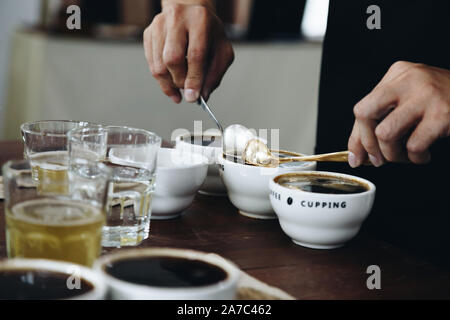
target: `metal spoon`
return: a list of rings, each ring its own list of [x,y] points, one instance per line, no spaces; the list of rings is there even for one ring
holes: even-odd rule
[[[242,157],[245,163],[257,166],[275,167],[282,163],[302,161],[321,161],[344,162],[348,162],[348,151],[344,151],[317,155],[303,156],[298,157],[282,158],[277,157],[272,154],[270,150],[265,143],[257,139],[253,139],[248,142],[246,146]]]
[[[223,135],[223,128],[211,110],[206,103],[203,97],[201,95],[197,101],[197,104],[201,106],[203,110],[207,112],[209,115],[214,121],[221,132]]]

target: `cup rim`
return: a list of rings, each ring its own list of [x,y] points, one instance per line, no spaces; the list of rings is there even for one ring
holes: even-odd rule
[[[138,249],[128,249],[105,255],[99,258],[95,263],[93,268],[104,276],[108,283],[114,282],[118,286],[151,292],[159,292],[167,294],[177,294],[189,292],[196,293],[208,291],[212,292],[216,290],[234,285],[239,280],[241,272],[239,268],[232,262],[215,253],[210,253],[189,249],[159,247]],[[115,277],[111,275],[105,270],[105,266],[110,263],[132,257],[135,258],[149,257],[150,256],[162,256],[175,257],[200,260],[216,266],[226,272],[227,276],[224,280],[212,284],[194,287],[173,287],[175,288],[152,286],[133,283]]]
[[[69,276],[72,274],[67,271],[76,266],[80,272],[80,276],[93,285],[93,289],[85,293],[67,298],[69,300],[92,300],[101,297],[105,297],[107,288],[101,276],[93,270],[87,267],[74,263],[63,261],[43,259],[17,258],[10,259],[0,259],[0,272],[3,270],[38,270],[40,271],[44,270],[52,272],[57,272],[65,274]]]
[[[161,171],[167,171],[192,169],[201,167],[208,166],[208,158],[205,156],[201,154],[193,152],[187,151],[181,151],[182,154],[189,154],[189,156],[198,157],[201,161],[198,163],[184,164],[181,166],[166,167],[162,167],[158,166],[158,159],[157,161],[156,170]],[[159,152],[169,153],[180,152],[180,150],[179,149],[171,148],[160,148],[158,152],[159,155]]]
[[[21,124],[20,129],[22,133],[32,134],[37,135],[43,136],[42,132],[36,131],[29,128],[28,127],[35,124],[46,123],[55,123],[59,122],[64,123],[68,123],[79,124],[81,128],[82,127],[87,127],[95,124],[87,121],[69,120],[38,120],[36,121],[32,121]],[[45,136],[58,137],[64,137],[68,136],[68,133],[73,130],[79,128],[74,128],[72,129],[71,129],[65,133],[45,133]]]
[[[280,174],[273,177],[270,181],[269,186],[271,190],[276,188],[291,192],[298,195],[302,195],[306,194],[310,196],[321,197],[347,197],[364,196],[368,194],[372,193],[376,191],[376,186],[370,181],[366,179],[353,175],[336,172],[322,171],[313,170],[311,171],[294,171]],[[368,190],[358,193],[340,194],[322,193],[318,193],[305,191],[300,189],[296,189],[290,188],[283,186],[276,181],[280,179],[285,176],[293,176],[296,175],[303,175],[301,176],[309,175],[332,176],[332,177],[341,178],[352,180],[364,185]]]
[[[188,132],[190,133],[179,134],[181,135],[176,136],[175,141],[177,143],[181,143],[186,144],[186,145],[195,147],[200,148],[215,150],[219,149],[222,150],[222,143],[221,146],[209,146],[197,145],[187,142],[181,138],[195,136],[197,135],[192,132]],[[223,138],[221,134],[210,134],[204,135],[206,134],[202,133],[202,137],[205,136],[213,136],[220,137],[222,140]]]

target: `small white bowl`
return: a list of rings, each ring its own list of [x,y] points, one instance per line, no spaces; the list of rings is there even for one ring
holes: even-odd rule
[[[182,211],[189,207],[195,198],[196,193],[204,182],[207,174],[208,164],[208,160],[202,155],[176,149],[160,148],[158,155],[156,174],[156,183],[155,190],[152,201],[152,212],[151,219],[172,219],[181,215]]]
[[[309,170],[314,170],[316,166],[316,162],[293,162],[284,164],[276,168],[259,167],[235,162],[224,158],[222,154],[218,157],[220,168],[220,173],[228,192],[228,196],[233,205],[237,207],[240,214],[251,218],[264,219],[276,219],[277,217],[270,203],[269,194],[270,194],[269,185],[270,180],[276,175],[283,173],[296,171]],[[299,154],[283,151],[285,154],[298,156]]]
[[[276,176],[270,182],[270,201],[278,217],[282,229],[297,245],[318,249],[330,249],[340,247],[353,238],[358,233],[363,222],[369,214],[375,198],[375,185],[369,181],[358,177],[338,173],[313,171],[315,172],[298,172]],[[304,191],[297,188],[295,189],[280,185],[277,181],[283,177],[301,175],[312,175],[316,175],[350,179],[366,187],[367,191],[349,194],[329,194]]]
[[[141,249],[125,250],[121,251],[101,257],[95,264],[94,269],[98,270],[103,276],[109,287],[112,299],[125,300],[226,300],[230,300],[235,298],[237,290],[237,284],[242,273],[235,264],[215,254],[183,249],[155,248]],[[226,278],[223,280],[214,284],[194,287],[174,288],[150,286],[128,282],[117,278],[111,275],[106,271],[106,267],[118,261],[134,258],[153,257],[171,257],[188,259],[193,260],[199,260],[218,267],[226,273]],[[152,270],[147,271],[152,273]]]
[[[201,154],[208,158],[208,168],[207,177],[204,183],[200,188],[199,193],[214,196],[226,196],[226,189],[220,177],[218,164],[217,163],[217,158],[219,154],[222,154],[222,137],[220,133],[214,134],[210,134],[204,133],[203,136],[193,134],[192,132],[188,134],[183,134],[176,137],[176,144],[175,148],[195,153]],[[206,146],[201,145],[205,142],[206,143],[212,142]]]
[[[94,271],[86,267],[80,265],[66,262],[42,259],[32,259],[17,258],[13,259],[6,259],[0,262],[0,273],[3,271],[12,271],[29,270],[57,272],[58,273],[67,275],[67,280],[70,284],[76,286],[71,290],[76,290],[77,279],[83,279],[88,282],[93,286],[93,289],[85,293],[68,298],[68,300],[100,300],[105,299],[107,290],[106,286],[101,275]],[[2,290],[6,288],[0,288]]]

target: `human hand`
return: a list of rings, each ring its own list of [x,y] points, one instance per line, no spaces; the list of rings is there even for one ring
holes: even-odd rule
[[[144,32],[144,45],[146,58],[152,74],[158,81],[163,92],[176,103],[180,102],[182,97],[179,89],[184,89],[184,95],[187,102],[196,102],[200,94],[207,100],[212,91],[218,87],[224,74],[234,59],[234,53],[230,42],[226,37],[222,23],[216,15],[214,7],[211,0],[162,0],[162,12],[155,17],[150,25]]]
[[[430,155],[429,148],[438,139],[450,136],[450,71],[421,64],[400,61],[393,64],[378,85],[354,107],[355,120],[354,127],[348,142],[350,167],[357,167],[368,159],[376,166],[380,166],[387,161],[392,162],[410,162],[418,164],[430,162]]]

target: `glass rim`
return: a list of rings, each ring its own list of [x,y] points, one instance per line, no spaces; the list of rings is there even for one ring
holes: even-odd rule
[[[162,139],[160,136],[153,132],[144,129],[131,127],[127,126],[103,125],[98,125],[94,124],[90,125],[84,127],[74,128],[70,130],[67,134],[69,141],[77,140],[81,136],[90,136],[104,132],[108,132],[110,130],[119,130],[128,131],[132,133],[144,134],[152,139],[153,139],[153,143],[161,143]],[[96,130],[93,134],[88,132],[92,130],[92,131]]]
[[[9,160],[1,166],[2,172],[2,176],[7,179],[9,178],[9,173],[12,173],[22,171],[19,169],[15,169],[11,167],[16,164],[17,166],[24,165],[27,167],[21,170],[32,170],[31,161],[26,159],[13,159]],[[99,168],[101,172],[107,175],[109,180],[114,170],[103,163],[97,161],[84,159],[75,159],[78,163],[82,165],[84,164],[89,166],[93,166]],[[68,171],[70,171],[70,168],[73,164],[69,161],[68,167]]]
[[[43,132],[41,131],[34,130],[30,129],[31,124],[32,125],[50,123],[67,123],[78,124],[82,126],[80,127],[88,127],[95,124],[87,121],[69,120],[39,120],[35,121],[32,121],[21,124],[20,128],[22,133],[32,134],[42,136],[44,136]],[[57,137],[64,137],[72,130],[77,129],[79,128],[74,128],[72,129],[71,129],[65,133],[57,133],[47,132],[46,131],[45,136]]]

